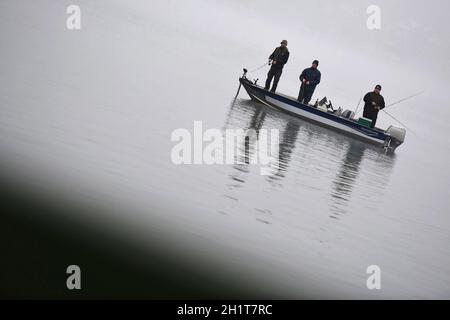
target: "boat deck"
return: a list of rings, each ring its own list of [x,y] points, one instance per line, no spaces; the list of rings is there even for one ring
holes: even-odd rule
[[[358,123],[356,120],[352,119],[343,118],[329,111],[324,111],[314,107],[313,105],[307,104],[303,104],[301,105],[306,106],[314,109],[334,116],[338,118],[345,119],[349,121],[354,123]],[[275,92],[275,94],[284,98],[292,101],[298,103],[298,102],[297,98],[281,93],[277,92]],[[265,88],[259,85],[251,83],[252,82],[247,79],[247,81],[249,81],[248,85],[252,85],[252,86],[257,88],[260,90],[267,91]],[[386,133],[386,130],[376,127],[372,128],[370,128],[371,130],[380,132],[381,133]]]

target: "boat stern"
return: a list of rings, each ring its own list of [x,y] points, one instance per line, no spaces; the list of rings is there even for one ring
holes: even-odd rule
[[[394,150],[404,142],[406,134],[406,130],[403,128],[390,125],[386,131],[386,133],[389,137],[390,138],[387,147]]]

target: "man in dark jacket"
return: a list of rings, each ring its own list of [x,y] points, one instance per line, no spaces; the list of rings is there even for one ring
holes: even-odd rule
[[[380,93],[381,89],[381,85],[376,85],[374,91],[370,92],[367,93],[364,97],[365,106],[364,107],[363,117],[373,120],[372,121],[371,127],[374,128],[376,123],[378,112],[385,107],[385,102],[383,97]]]
[[[288,44],[287,40],[283,40],[280,47],[277,47],[274,51],[269,57],[269,64],[271,64],[271,67],[267,75],[267,79],[265,85],[265,90],[269,90],[272,79],[274,79],[271,91],[275,92],[280,78],[282,73],[282,69],[287,62],[289,58],[289,52],[287,48],[287,44]]]
[[[321,79],[321,73],[317,68],[319,64],[319,60],[314,60],[311,67],[304,69],[299,78],[301,82],[300,93],[299,91],[298,101],[302,103],[307,104],[310,102],[316,86],[320,83]]]

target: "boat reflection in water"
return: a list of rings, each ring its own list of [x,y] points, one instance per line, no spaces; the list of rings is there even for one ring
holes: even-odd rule
[[[359,187],[357,206],[361,209],[369,209],[374,206],[381,200],[395,162],[395,154],[387,155],[381,152],[378,148],[330,130],[291,116],[252,101],[243,99],[236,99],[231,105],[225,124],[224,129],[235,129],[240,128],[246,130],[279,129],[279,167],[273,174],[259,178],[266,180],[270,185],[271,190],[281,189],[285,192],[296,193],[298,197],[299,205],[303,204],[301,200],[306,194],[314,194],[317,200],[324,204],[326,195],[328,214],[331,218],[338,219],[348,211],[353,189]],[[249,177],[257,174],[257,166],[249,164],[247,160],[254,155],[255,149],[242,142],[238,148],[241,154],[247,153],[244,158],[239,159],[243,163],[234,165],[234,169],[230,175],[232,182],[229,186],[230,191],[243,187]],[[256,210],[273,213],[274,209],[260,208]],[[229,198],[236,200],[238,195],[225,195]],[[359,178],[362,166],[365,175]],[[284,201],[283,196],[278,197],[279,201]],[[313,210],[318,210],[316,205]]]

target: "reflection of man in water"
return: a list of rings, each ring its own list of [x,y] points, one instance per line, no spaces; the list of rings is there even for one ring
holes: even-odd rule
[[[331,209],[331,217],[338,218],[338,216],[345,214],[348,209],[348,205],[353,187],[356,183],[361,163],[366,149],[365,146],[351,142],[346,152],[339,170],[335,177],[332,181],[334,190],[331,193],[331,200],[332,204]]]
[[[383,97],[380,93],[381,89],[381,85],[376,85],[376,86],[373,92],[371,92],[367,93],[364,97],[365,106],[364,107],[363,117],[367,118],[372,120],[371,127],[374,128],[376,123],[378,112],[385,107],[385,102]]]
[[[267,79],[265,85],[265,90],[269,90],[272,79],[274,79],[271,91],[275,92],[280,78],[282,73],[282,69],[287,62],[289,58],[289,52],[287,48],[288,43],[286,39],[281,42],[281,46],[276,48],[269,58],[271,62],[271,67],[267,75]]]

